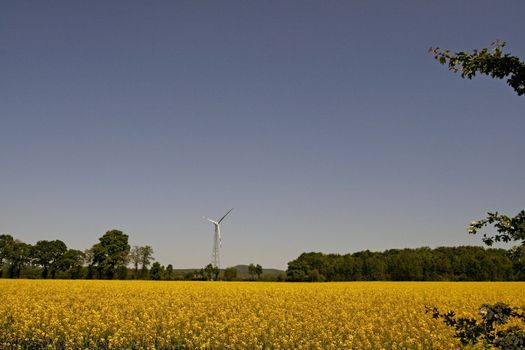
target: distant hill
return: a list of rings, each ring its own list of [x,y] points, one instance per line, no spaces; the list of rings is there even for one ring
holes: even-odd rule
[[[250,265],[235,265],[237,266],[232,266],[237,269],[238,275],[238,277],[246,277],[250,276],[248,272],[248,266]],[[277,269],[267,269],[263,268],[263,271],[262,276],[283,274],[286,272],[285,271]]]
[[[237,269],[237,274],[238,278],[241,278],[250,277],[250,274],[248,272],[248,266],[250,265],[245,265],[239,264],[241,265],[232,266]],[[285,274],[286,272],[282,270],[276,269],[269,269],[263,268],[263,271],[262,276],[275,276],[281,274]],[[194,269],[174,269],[175,274],[183,275],[189,272],[194,272],[192,271],[200,270],[200,268],[196,268]],[[225,268],[221,268],[222,271]]]

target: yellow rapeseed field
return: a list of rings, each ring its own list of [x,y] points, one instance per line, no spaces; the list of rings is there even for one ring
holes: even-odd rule
[[[0,349],[285,349],[457,349],[460,345],[451,335],[451,330],[425,313],[425,305],[437,306],[443,310],[464,310],[464,315],[475,316],[481,303],[501,301],[516,305],[525,305],[524,283],[369,282],[321,283],[176,282],[130,281],[86,281],[0,280]]]

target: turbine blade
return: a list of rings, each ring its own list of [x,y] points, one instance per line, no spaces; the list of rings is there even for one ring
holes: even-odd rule
[[[209,218],[207,218],[203,216],[202,218],[215,224],[217,224],[217,222],[216,221]]]
[[[234,208],[232,208],[218,221],[219,225],[222,221]]]

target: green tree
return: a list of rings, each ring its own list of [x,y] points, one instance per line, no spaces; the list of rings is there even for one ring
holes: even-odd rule
[[[22,268],[31,261],[31,256],[32,246],[18,240],[14,240],[13,244],[10,247],[6,261],[7,260],[9,263],[8,277],[12,278],[20,278]]]
[[[515,268],[516,273],[521,277],[525,277],[525,210],[521,210],[516,216],[512,217],[496,212],[494,213],[487,213],[487,217],[480,220],[474,221],[469,225],[468,232],[471,234],[475,234],[484,227],[489,225],[493,225],[497,233],[490,235],[484,234],[482,238],[483,241],[486,245],[491,246],[496,242],[506,242],[504,243],[514,242],[518,242],[511,250],[510,256]]]
[[[185,280],[206,280],[206,274],[203,267],[201,269],[193,271],[194,272],[187,272],[184,277]]]
[[[1,236],[0,234],[0,279],[3,275],[3,270],[4,262],[7,261],[14,244],[14,238],[10,235],[6,234],[2,234]]]
[[[103,236],[99,238],[100,242],[94,245],[92,249],[93,251],[93,264],[96,266],[98,279],[104,277],[104,278],[113,279],[117,268],[123,266],[125,267],[127,263],[127,258],[130,250],[130,246],[128,243],[128,236],[121,231],[117,230],[112,230],[106,232]]]
[[[55,265],[58,271],[64,271],[68,273],[68,277],[72,279],[77,279],[81,277],[82,267],[84,260],[84,254],[82,251],[73,249],[68,249],[60,258]]]
[[[141,261],[141,247],[135,245],[130,251],[129,256],[129,260],[132,265],[133,265],[134,269],[134,279],[138,279],[139,265]]]
[[[150,272],[150,279],[153,280],[160,280],[161,278],[161,274],[162,270],[161,266],[159,262],[154,262],[152,265]]]
[[[165,279],[168,280],[172,280],[173,278],[173,266],[172,264],[168,264],[165,270]]]
[[[248,272],[250,275],[252,280],[255,280],[255,276],[256,274],[255,269],[256,269],[254,264],[252,263],[250,263],[248,267]]]
[[[260,264],[256,264],[254,270],[255,274],[257,275],[257,279],[261,279],[260,278],[263,272],[263,269],[261,265]]]
[[[236,268],[234,267],[229,267],[224,270],[224,280],[228,281],[232,281],[236,279],[237,277],[238,272]]]
[[[59,263],[62,257],[67,251],[67,246],[63,241],[57,240],[50,241],[46,240],[41,240],[36,243],[33,247],[32,251],[32,255],[35,263],[43,267],[42,276],[45,280],[48,276],[48,272],[51,271],[51,278],[55,279],[56,272],[59,267]]]
[[[506,42],[497,41],[488,48],[484,48],[480,50],[475,50],[471,53],[467,52],[463,52],[452,53],[448,50],[443,51],[438,48],[430,48],[429,52],[434,54],[436,59],[442,64],[447,64],[449,69],[454,73],[461,72],[461,77],[471,79],[478,73],[488,75],[493,78],[502,79],[508,77],[507,82],[519,96],[525,94],[525,62],[521,61],[518,57],[502,52]]]
[[[320,274],[318,270],[316,269],[312,269],[314,270],[309,270],[308,275],[308,281],[311,282],[319,282],[324,281],[324,276]]]
[[[306,280],[308,273],[309,269],[309,265],[305,259],[301,259],[304,253],[296,259],[288,262],[288,266],[286,274],[289,281],[302,281]]]
[[[442,319],[445,324],[455,329],[455,337],[458,338],[463,346],[474,345],[478,343],[483,343],[483,349],[493,349],[514,350],[525,349],[525,334],[521,328],[515,323],[525,322],[525,311],[521,308],[511,307],[502,302],[494,304],[484,304],[480,307],[479,312],[481,320],[467,317],[455,317],[455,311],[450,311],[446,313],[442,313],[436,308],[427,308],[427,313],[431,313],[433,318],[438,319]],[[509,321],[514,321],[515,325],[505,328],[504,327]]]
[[[83,255],[83,265],[87,265],[87,270],[86,277],[87,279],[91,279],[93,278],[94,268],[94,253],[92,248],[84,250]]]
[[[202,272],[207,280],[217,280],[220,272],[219,268],[216,266],[211,265],[213,264],[209,264],[205,266]]]
[[[148,267],[154,259],[153,256],[153,249],[151,246],[147,245],[148,246],[139,247],[140,260],[141,264],[141,276],[146,276]]]
[[[128,275],[127,261],[125,263],[120,265],[116,267],[116,278],[122,280],[123,280],[127,279]]]
[[[507,250],[472,246],[463,246],[461,247],[441,247],[434,249],[426,247],[414,249],[393,249],[381,252],[362,251],[347,255],[314,253],[303,253],[296,259],[288,263],[287,276],[289,281],[325,281],[378,280],[417,281],[430,280],[513,280],[516,276]]]

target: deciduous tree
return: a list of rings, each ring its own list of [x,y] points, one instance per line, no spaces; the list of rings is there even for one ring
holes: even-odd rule
[[[147,276],[147,271],[148,267],[154,259],[153,256],[153,249],[151,246],[147,245],[146,246],[140,247],[139,248],[140,259],[142,276]]]
[[[60,260],[64,254],[67,250],[67,246],[63,241],[57,240],[50,241],[46,240],[41,240],[36,243],[33,247],[32,252],[32,256],[35,263],[43,267],[42,276],[44,279],[48,277],[48,272],[51,271],[51,278],[55,278],[56,272],[59,267]]]
[[[61,257],[58,261],[56,265],[57,269],[68,273],[68,277],[72,279],[77,279],[81,277],[81,273],[82,267],[84,260],[84,254],[82,251],[73,249],[68,249]]]
[[[165,279],[170,280],[174,279],[173,278],[173,266],[172,264],[168,264],[165,270]]]
[[[3,275],[3,267],[4,263],[8,258],[11,250],[12,250],[14,242],[14,238],[10,235],[6,234],[2,234],[1,236],[0,234],[0,279]]]
[[[162,270],[161,266],[159,262],[154,262],[152,265],[150,272],[150,279],[155,280],[160,280],[161,278],[161,274]]]
[[[141,247],[135,245],[130,251],[129,256],[129,260],[132,265],[133,265],[134,269],[134,278],[138,280],[139,265],[141,261],[141,257],[140,250],[141,252]]]
[[[248,267],[248,272],[250,275],[253,281],[255,278],[256,273],[255,270],[255,265],[252,263],[250,263]]]
[[[229,267],[224,270],[224,280],[228,281],[232,281],[236,279],[238,271],[237,270],[235,267]]]
[[[20,278],[22,268],[31,261],[31,256],[32,246],[18,240],[14,240],[13,244],[10,247],[6,261],[7,260],[9,264],[8,276],[12,278]]]
[[[218,267],[211,265],[213,264],[209,264],[205,266],[202,272],[204,273],[206,279],[209,280],[217,280],[220,271]]]
[[[94,245],[92,249],[93,251],[93,262],[97,269],[98,278],[104,277],[110,279],[114,277],[115,272],[118,267],[125,266],[127,262],[127,257],[130,250],[130,246],[128,243],[128,236],[121,231],[117,230],[112,230],[106,232],[103,236],[99,238],[100,242]]]
[[[487,213],[487,217],[470,223],[468,231],[471,234],[475,234],[484,227],[492,224],[496,230],[496,233],[490,235],[484,234],[482,238],[483,241],[486,245],[491,246],[496,242],[503,242],[507,243],[512,242],[517,243],[511,250],[510,256],[513,262],[516,271],[521,277],[525,277],[525,210],[521,210],[516,216],[512,217],[496,212],[494,213]]]
[[[256,264],[254,270],[255,274],[257,275],[257,279],[261,279],[260,278],[263,272],[263,269],[261,265],[260,264]]]

